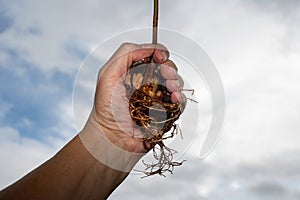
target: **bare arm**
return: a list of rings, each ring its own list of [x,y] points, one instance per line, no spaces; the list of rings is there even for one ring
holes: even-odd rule
[[[76,136],[73,140],[68,143],[65,147],[52,158],[17,182],[12,185],[1,192],[0,193],[0,200],[19,199],[66,199],[106,199],[113,190],[124,180],[128,173],[123,172],[112,169],[93,158],[82,144],[78,136]]]

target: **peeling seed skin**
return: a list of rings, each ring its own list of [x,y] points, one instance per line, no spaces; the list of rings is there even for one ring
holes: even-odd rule
[[[131,85],[131,74],[128,73],[125,78],[125,85]]]
[[[133,84],[132,82],[134,88],[136,89],[140,88],[141,84],[142,86],[143,79],[143,75],[140,73],[134,73],[133,76],[132,80]]]

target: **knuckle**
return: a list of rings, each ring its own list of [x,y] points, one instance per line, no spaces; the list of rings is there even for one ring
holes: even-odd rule
[[[125,42],[121,44],[119,48],[121,50],[127,52],[128,51],[132,51],[138,48],[138,45],[134,43],[126,42]]]
[[[167,60],[164,64],[174,68],[177,72],[178,70],[178,69],[175,63],[171,60]]]
[[[159,50],[160,50],[168,52],[167,46],[166,48],[163,44],[159,43],[157,44],[156,44],[155,48]]]

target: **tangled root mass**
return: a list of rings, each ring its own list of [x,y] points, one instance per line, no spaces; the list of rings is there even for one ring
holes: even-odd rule
[[[151,58],[147,58],[133,64],[126,75],[125,81],[125,85],[127,92],[127,96],[129,100],[129,111],[132,119],[143,132],[143,139],[152,149],[155,162],[151,163],[146,163],[143,161],[145,168],[144,172],[146,176],[157,174],[164,176],[165,171],[172,173],[174,167],[182,164],[183,162],[173,162],[173,155],[178,152],[168,147],[164,144],[164,140],[172,137],[179,132],[179,129],[175,122],[180,116],[182,112],[182,106],[178,103],[173,103],[171,100],[171,94],[165,86],[165,79],[160,74],[158,69],[159,65],[151,61]]]

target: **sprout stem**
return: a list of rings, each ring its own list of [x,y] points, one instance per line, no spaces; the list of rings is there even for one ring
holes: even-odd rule
[[[157,35],[158,19],[158,0],[154,0],[154,5],[153,20],[153,27],[152,40],[152,44],[157,44],[157,37],[158,33]]]

